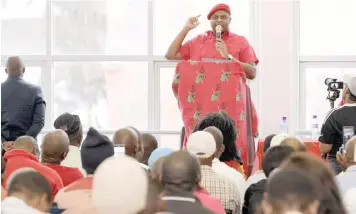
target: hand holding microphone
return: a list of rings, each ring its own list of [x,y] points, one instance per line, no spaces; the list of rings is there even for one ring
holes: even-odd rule
[[[216,49],[220,54],[223,59],[227,59],[229,54],[225,43],[224,42],[221,38],[222,36],[222,27],[221,25],[217,25],[215,29],[216,38],[217,42],[216,43]]]

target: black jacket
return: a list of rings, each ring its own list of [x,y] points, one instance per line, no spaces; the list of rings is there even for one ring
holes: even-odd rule
[[[45,110],[46,104],[44,100],[41,88],[25,81],[20,77],[9,77],[6,81],[1,84],[1,130],[2,142],[7,141],[14,141],[18,137],[26,135],[36,138],[44,126],[45,118]]]
[[[264,179],[260,181],[254,184],[253,184],[246,190],[244,200],[244,205],[242,210],[242,214],[252,214],[256,213],[256,208],[260,203],[262,201],[265,190],[265,186],[267,182],[267,179]]]

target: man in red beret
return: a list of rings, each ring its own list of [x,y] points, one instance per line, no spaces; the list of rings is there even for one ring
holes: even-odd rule
[[[211,30],[199,35],[183,44],[185,38],[189,32],[200,24],[198,20],[200,16],[192,17],[187,20],[186,24],[171,44],[166,54],[166,58],[169,60],[187,60],[204,61],[204,59],[222,59],[231,60],[239,63],[245,72],[247,78],[252,79],[256,78],[256,67],[258,60],[253,49],[245,37],[233,33],[228,29],[231,22],[231,11],[229,6],[225,4],[218,4],[210,11],[207,17],[210,21],[212,30]],[[219,24],[221,27],[221,39],[216,38],[216,28]]]

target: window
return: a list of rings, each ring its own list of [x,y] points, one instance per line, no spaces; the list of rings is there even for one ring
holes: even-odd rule
[[[146,62],[59,62],[54,64],[55,77],[54,92],[54,118],[65,112],[75,113],[79,115],[85,128],[92,126],[98,129],[117,129],[126,126],[134,126],[141,130],[148,130],[148,79],[147,68],[148,66]]]
[[[337,81],[342,81],[345,74],[356,74],[356,64],[354,68],[339,68],[335,67],[325,68],[305,68],[305,89],[306,87],[305,95],[306,99],[305,112],[305,120],[304,126],[307,130],[311,129],[313,115],[317,115],[320,123],[321,124],[324,120],[328,112],[331,108],[330,103],[326,98],[328,96],[327,87],[325,84],[325,78],[334,78],[339,80]],[[341,101],[341,92],[340,97],[335,103],[335,108],[339,105]]]
[[[180,148],[180,135],[170,135],[166,134],[164,135],[155,135],[159,143],[159,147],[164,148],[170,148],[174,150],[179,150]]]
[[[223,2],[216,0],[181,0],[177,1],[165,0],[155,0],[154,23],[154,55],[164,55],[166,52],[170,44],[185,24],[188,18],[194,16],[201,14],[199,21],[202,24],[188,34],[187,39],[189,39],[210,29],[210,23],[206,17],[208,13],[214,5]],[[250,29],[250,0],[225,0],[224,3],[228,4],[231,8],[232,17],[231,30],[235,33],[242,35],[248,38]]]
[[[300,49],[301,55],[356,55],[356,25],[352,23],[356,18],[355,7],[356,9],[356,1],[352,0],[327,0],[329,1],[321,0],[300,0]]]
[[[0,9],[1,31],[1,54],[6,55],[17,54],[17,55],[21,54],[26,55],[44,54],[46,47],[46,10],[46,0],[1,0],[2,6]]]
[[[167,68],[160,68],[160,130],[180,130],[184,126],[183,124],[182,117],[180,111],[178,107],[178,103],[172,91],[172,82],[174,75],[175,71],[175,67],[171,67]]]
[[[42,71],[41,67],[26,67],[23,79],[33,84],[37,85],[41,85],[41,79]],[[7,75],[5,71],[5,67],[0,67],[0,81],[3,82],[7,79]]]
[[[96,1],[60,1],[52,3],[52,7],[54,48],[53,49],[56,54],[88,54],[143,55],[147,54],[148,41],[147,30],[148,4],[148,0],[120,1],[116,0]]]

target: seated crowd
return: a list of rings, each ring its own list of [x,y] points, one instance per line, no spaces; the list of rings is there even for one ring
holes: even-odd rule
[[[187,146],[178,152],[168,148],[160,148],[159,143],[153,135],[141,132],[133,127],[127,127],[117,130],[112,140],[91,127],[84,140],[82,125],[78,116],[66,113],[58,117],[54,123],[54,130],[46,134],[39,148],[35,139],[29,136],[22,136],[11,142],[7,142],[2,149],[2,197],[1,212],[5,214],[22,213],[55,213],[140,214],[169,213],[178,214],[216,213],[271,214],[295,213],[314,214],[333,213],[337,214],[356,213],[356,187],[355,177],[356,156],[355,152],[356,136],[347,142],[344,153],[338,153],[338,159],[345,172],[337,176],[321,158],[307,152],[303,143],[296,138],[280,134],[268,136],[265,140],[261,170],[256,170],[247,180],[240,170],[229,163],[234,159],[238,159],[235,145],[236,133],[233,121],[223,112],[209,114],[202,119],[188,139]]]

